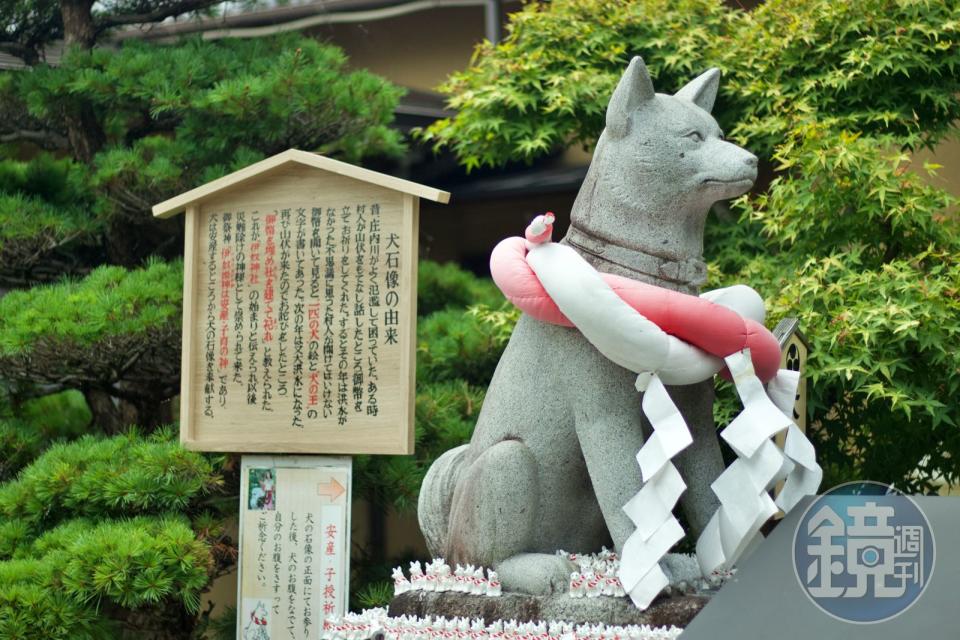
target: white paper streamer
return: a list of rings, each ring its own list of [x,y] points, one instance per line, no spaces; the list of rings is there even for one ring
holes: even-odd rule
[[[671,459],[692,443],[692,436],[682,416],[657,375],[645,375],[638,378],[638,390],[644,392],[642,407],[653,429],[653,434],[642,446],[636,457],[644,482],[643,488],[624,506],[624,511],[637,527],[624,544],[618,577],[635,605],[644,610],[670,582],[658,563],[684,535],[683,528],[673,515],[672,510],[686,486]]]
[[[816,461],[814,446],[796,424],[791,421],[785,438],[784,451],[785,456],[792,466],[786,474],[786,480],[776,501],[777,506],[785,512],[789,512],[804,496],[815,494],[822,480],[823,471]],[[772,401],[787,415],[792,415],[796,399],[796,392],[800,378],[800,372],[788,370],[780,370],[777,376],[767,384],[767,390]]]
[[[796,393],[799,386],[801,372],[787,369],[780,369],[774,379],[768,382],[766,390],[770,398],[777,407],[784,413],[792,416],[796,401]]]
[[[689,384],[710,378],[721,368],[721,360],[668,334],[624,302],[573,248],[548,241],[542,243],[528,242],[527,261],[544,288],[563,313],[606,358],[639,374],[636,388],[644,392],[643,409],[654,430],[636,456],[645,485],[623,508],[637,528],[625,543],[617,576],[637,607],[646,608],[669,581],[658,563],[683,535],[683,529],[671,513],[686,486],[671,459],[692,442],[690,431],[663,384]],[[725,358],[744,409],[721,434],[739,457],[711,486],[722,504],[697,542],[697,556],[705,576],[728,568],[756,542],[760,527],[781,508],[787,512],[804,496],[815,492],[823,476],[810,443],[790,419],[799,374],[783,371],[765,388],[755,374],[748,349]],[[749,287],[738,286],[702,295],[762,323],[764,312],[762,299]],[[778,480],[787,478],[776,504],[767,492]],[[785,452],[778,450],[770,438],[787,429]],[[534,236],[547,228],[535,221]]]
[[[795,372],[781,371],[766,391],[754,372],[748,349],[727,357],[726,361],[745,409],[720,434],[739,457],[710,485],[721,504],[697,542],[697,554],[702,570],[706,573],[731,566],[755,543],[762,525],[781,508],[788,512],[803,495],[815,493],[823,473],[816,463],[813,448],[786,412],[792,412],[799,375]],[[782,453],[771,440],[774,435],[786,429],[789,444]],[[785,478],[786,484],[775,504],[768,491],[780,480]]]

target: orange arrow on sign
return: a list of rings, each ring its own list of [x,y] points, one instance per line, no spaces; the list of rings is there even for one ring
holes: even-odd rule
[[[329,483],[318,483],[318,495],[323,496],[327,496],[330,498],[330,502],[335,502],[338,498],[344,494],[346,490],[344,486],[335,479],[331,477]]]

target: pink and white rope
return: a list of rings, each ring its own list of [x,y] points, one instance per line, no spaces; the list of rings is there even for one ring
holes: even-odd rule
[[[697,555],[704,575],[730,568],[754,542],[763,523],[778,511],[767,491],[780,479],[787,479],[777,504],[787,512],[802,496],[815,492],[823,476],[810,443],[789,417],[798,379],[795,372],[779,371],[779,345],[762,323],[762,300],[759,314],[756,293],[745,287],[733,287],[695,297],[595,271],[573,248],[551,242],[553,215],[538,216],[526,230],[525,238],[511,238],[500,243],[491,256],[491,271],[498,286],[521,310],[542,321],[577,327],[600,352],[619,365],[638,373],[637,389],[644,393],[642,407],[654,432],[636,455],[644,486],[623,508],[637,528],[624,544],[618,578],[636,605],[645,609],[669,582],[658,562],[685,533],[672,512],[686,486],[671,459],[693,442],[689,429],[666,390],[665,384],[689,384],[708,379],[725,366],[745,408],[721,434],[739,456],[711,486],[721,504],[697,543]],[[771,437],[787,429],[787,445],[782,453],[774,444]]]

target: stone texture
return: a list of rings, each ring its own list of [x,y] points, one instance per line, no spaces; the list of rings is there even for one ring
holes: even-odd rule
[[[619,552],[634,527],[621,508],[642,486],[635,455],[643,443],[646,426],[634,386],[635,374],[608,361],[578,331],[521,317],[492,380],[470,444],[447,453],[431,467],[422,485],[419,509],[421,527],[432,553],[452,563],[492,566],[499,572],[504,589],[546,595],[560,590],[570,569],[553,554],[558,549],[587,553],[611,544]],[[748,191],[756,176],[756,157],[726,140],[710,113],[717,90],[720,73],[709,70],[672,96],[655,93],[643,61],[634,57],[612,97],[592,163],[571,213],[572,227],[566,241],[598,269],[694,294],[702,282],[702,239],[705,219],[712,203]],[[676,460],[688,487],[680,502],[697,535],[718,505],[708,485],[724,470],[712,416],[712,381],[669,390],[693,432],[694,444]]]
[[[395,597],[389,605],[389,616],[406,615],[482,618],[487,625],[496,620],[515,620],[519,622],[546,620],[561,620],[579,624],[640,625],[685,627],[710,599],[704,595],[683,595],[659,598],[646,611],[639,611],[628,599],[607,597],[574,599],[566,595],[536,596],[514,593],[498,597],[472,596],[459,593],[411,591]]]

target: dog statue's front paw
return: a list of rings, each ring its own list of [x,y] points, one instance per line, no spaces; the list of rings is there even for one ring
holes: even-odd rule
[[[511,591],[536,595],[547,595],[567,592],[571,573],[577,570],[577,566],[564,557],[548,554],[527,553],[516,555],[497,564],[495,568],[499,576],[504,591]]]

